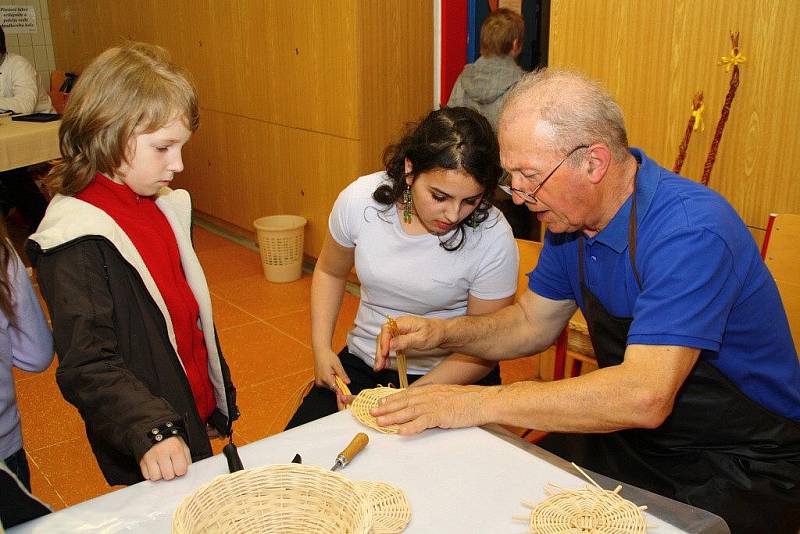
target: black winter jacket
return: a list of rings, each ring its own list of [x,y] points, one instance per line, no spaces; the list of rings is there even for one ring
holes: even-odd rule
[[[100,209],[73,197],[56,196],[36,234],[31,236],[26,249],[37,272],[40,289],[48,305],[59,362],[56,378],[64,397],[78,409],[86,425],[87,436],[108,484],[132,484],[142,480],[138,462],[152,445],[150,431],[169,422],[183,425],[185,440],[195,461],[211,456],[212,452],[204,421],[200,420],[185,372],[179,359],[168,311],[156,286],[134,246],[112,218]],[[186,191],[173,191],[156,201],[176,234],[184,272],[200,307],[200,319],[208,350],[209,372],[218,405],[208,422],[224,435],[230,435],[232,421],[239,417],[230,372],[219,348],[211,314],[210,298],[204,276],[190,242],[191,205]]]

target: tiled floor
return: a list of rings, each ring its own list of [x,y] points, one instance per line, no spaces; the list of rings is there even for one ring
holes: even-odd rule
[[[305,273],[299,281],[286,284],[271,284],[263,277],[258,253],[195,225],[195,247],[205,270],[212,296],[215,318],[221,345],[237,387],[241,418],[235,425],[235,441],[240,444],[258,440],[282,430],[298,403],[304,386],[313,378],[313,359],[310,340],[309,300],[311,276]],[[42,374],[15,372],[25,445],[31,466],[33,492],[56,510],[117,489],[106,484],[90,450],[82,422],[75,409],[64,401],[55,382],[55,364]],[[347,292],[336,330],[334,347],[341,347],[357,310],[358,298]],[[501,364],[504,383],[532,376],[533,363],[528,359]],[[219,452],[224,442],[217,440],[215,450]]]

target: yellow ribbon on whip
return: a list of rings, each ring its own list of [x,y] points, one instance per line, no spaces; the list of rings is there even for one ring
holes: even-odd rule
[[[730,72],[731,68],[742,63],[746,62],[746,57],[739,52],[735,50],[731,50],[731,56],[724,56],[721,58],[720,65],[725,65],[725,71]]]
[[[703,119],[702,118],[702,114],[704,110],[704,104],[701,103],[697,109],[692,109],[691,117],[694,118],[693,131],[698,131],[696,130],[704,131],[705,128]]]

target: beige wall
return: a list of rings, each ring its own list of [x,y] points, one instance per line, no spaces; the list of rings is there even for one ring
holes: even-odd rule
[[[316,257],[327,229],[327,215],[339,191],[356,176],[379,169],[381,149],[397,135],[404,124],[428,112],[432,101],[432,8],[430,0],[397,0],[387,3],[370,0],[307,0],[292,2],[273,0],[196,0],[150,1],[82,0],[79,11],[72,0],[49,0],[56,66],[60,69],[79,69],[100,51],[125,39],[153,42],[169,48],[175,60],[189,68],[197,81],[201,105],[201,127],[185,149],[185,170],[176,183],[192,192],[195,208],[225,223],[249,230],[255,217],[283,213],[299,214],[308,218],[305,252]]]
[[[718,63],[721,56],[730,54],[729,31],[740,31],[740,50],[748,59],[741,69],[741,80],[724,133],[710,184],[730,201],[760,241],[769,212],[800,212],[800,187],[796,187],[796,169],[800,168],[800,143],[796,140],[800,110],[800,80],[793,57],[800,46],[800,1],[777,0],[552,0],[550,30],[550,64],[578,69],[604,82],[624,108],[631,144],[642,147],[666,167],[671,168],[690,114],[692,95],[701,89],[705,95],[706,131],[694,133],[682,174],[699,180],[731,77]]]

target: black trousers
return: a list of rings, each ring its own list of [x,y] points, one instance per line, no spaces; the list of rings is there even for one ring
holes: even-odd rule
[[[35,183],[33,177],[24,167],[7,171],[0,172],[0,210],[5,216],[11,208],[16,208],[24,218],[27,224],[29,233],[35,231],[44,215],[47,205],[47,201]]]
[[[21,448],[3,461],[9,469],[23,484],[29,492],[31,491],[30,472],[24,448]]]
[[[42,516],[51,512],[48,508],[30,495],[30,477],[24,449],[20,449],[4,460],[9,471],[0,469],[0,527],[9,528],[19,524]],[[19,482],[23,483],[27,488],[27,492],[20,487]]]
[[[349,352],[347,346],[338,355],[351,382],[348,386],[352,394],[356,395],[362,390],[390,384],[399,385],[399,376],[396,371],[387,369],[376,372],[362,360]],[[285,429],[293,428],[314,420],[336,413],[337,409],[336,394],[327,388],[315,386],[305,398],[287,425]],[[495,366],[492,371],[475,384],[487,386],[500,385],[500,377],[499,366]],[[412,383],[424,375],[408,375],[408,382]]]

